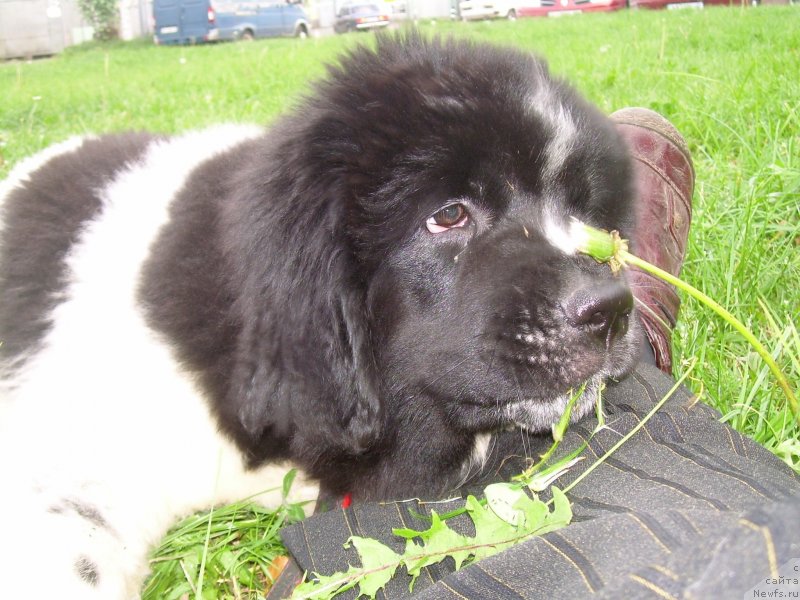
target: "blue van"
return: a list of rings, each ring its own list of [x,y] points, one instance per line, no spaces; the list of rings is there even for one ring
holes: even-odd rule
[[[310,29],[308,18],[299,0],[267,1],[162,0],[154,0],[153,8],[154,20],[154,40],[156,44],[188,44],[224,40],[253,39],[263,37],[288,36],[308,37]]]

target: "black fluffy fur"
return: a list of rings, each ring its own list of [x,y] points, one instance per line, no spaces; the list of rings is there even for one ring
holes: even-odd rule
[[[511,329],[495,323],[514,319],[511,296],[543,314],[548,303],[558,303],[564,282],[581,274],[603,280],[608,274],[589,260],[562,256],[542,239],[537,222],[543,202],[554,201],[565,211],[604,227],[626,231],[630,225],[630,168],[623,147],[609,122],[528,54],[452,41],[428,41],[414,35],[401,39],[379,37],[377,50],[357,48],[329,73],[313,94],[258,142],[250,143],[199,169],[174,206],[171,226],[163,232],[141,289],[154,325],[180,344],[182,355],[213,391],[215,414],[254,464],[273,458],[294,457],[335,494],[350,491],[361,497],[440,492],[456,479],[472,448],[474,433],[508,425],[483,408],[527,396],[546,401],[592,374],[593,353],[607,353],[606,348],[549,349],[557,363],[559,352],[582,356],[587,368],[566,374],[516,365],[506,373],[503,337]],[[555,181],[542,181],[543,151],[553,132],[530,111],[530,97],[542,86],[581,123],[581,140]],[[423,230],[426,218],[451,200],[468,199],[475,207],[475,227],[437,238]],[[621,352],[620,363],[630,362],[633,351]]]
[[[96,215],[101,203],[97,193],[125,163],[136,160],[156,135],[138,133],[114,136],[83,142],[81,154],[67,153],[48,162],[25,187],[12,191],[2,208],[4,221],[8,224],[0,240],[0,362],[14,363],[36,349],[51,326],[49,317],[65,284],[65,257],[77,239],[84,223]]]
[[[368,498],[442,493],[459,481],[478,434],[520,423],[509,407],[528,401],[522,423],[530,429],[546,429],[550,423],[538,410],[593,376],[622,375],[636,358],[636,325],[609,345],[565,319],[563,304],[575,291],[596,285],[625,285],[591,259],[563,254],[544,239],[542,218],[546,210],[565,220],[568,215],[630,235],[632,190],[630,161],[611,123],[564,83],[550,76],[543,62],[523,52],[410,35],[377,38],[377,49],[356,48],[287,116],[279,121],[260,139],[249,141],[199,166],[172,204],[170,223],[162,230],[143,271],[139,294],[151,326],[163,334],[206,390],[221,428],[234,440],[252,466],[289,457],[321,481],[326,492]],[[535,97],[567,112],[577,128],[577,140],[554,173],[547,171],[549,144],[557,133],[552,121],[531,106]],[[428,233],[426,219],[453,201],[467,206],[469,224],[442,234]],[[539,340],[521,343],[526,333]]]

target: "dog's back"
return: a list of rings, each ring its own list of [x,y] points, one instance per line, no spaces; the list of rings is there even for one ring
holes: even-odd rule
[[[199,165],[263,133],[257,128],[230,126],[168,138],[139,133],[73,140],[53,147],[19,165],[3,185],[3,254],[0,264],[0,332],[3,375],[0,418],[0,467],[4,480],[3,512],[14,517],[6,522],[1,562],[6,597],[38,597],[39,573],[47,571],[46,588],[63,598],[134,598],[146,569],[146,552],[178,515],[221,502],[236,500],[270,489],[260,500],[274,505],[282,501],[277,487],[286,468],[272,466],[249,472],[234,445],[221,435],[195,380],[177,361],[171,347],[149,325],[139,298],[142,270],[160,232],[169,219],[169,205]],[[57,557],[41,564],[39,556]]]

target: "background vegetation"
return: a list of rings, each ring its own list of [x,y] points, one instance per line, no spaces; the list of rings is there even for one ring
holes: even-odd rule
[[[118,24],[119,6],[117,0],[78,0],[78,5],[82,13],[94,29],[94,39],[105,41],[117,38],[118,32]]]
[[[547,57],[553,71],[571,80],[582,92],[607,112],[631,105],[647,106],[667,116],[685,135],[693,153],[697,175],[690,248],[683,276],[746,321],[771,348],[796,389],[800,376],[800,100],[800,14],[795,6],[655,12],[635,11],[568,18],[503,22],[422,24],[428,30],[524,47]],[[353,35],[305,40],[266,40],[261,42],[191,47],[156,47],[148,42],[83,45],[50,60],[0,64],[0,178],[17,161],[53,142],[75,134],[139,129],[175,132],[222,121],[269,122],[308,88],[308,81],[325,73],[323,64],[354,43],[369,42],[370,37]],[[767,447],[800,472],[800,434],[767,370],[732,330],[690,301],[685,301],[676,336],[678,370],[689,356],[701,359],[691,384],[704,400],[718,408],[727,422]],[[220,568],[227,592],[234,595],[231,572]],[[149,597],[167,597],[167,585]],[[271,520],[262,529],[275,533]]]

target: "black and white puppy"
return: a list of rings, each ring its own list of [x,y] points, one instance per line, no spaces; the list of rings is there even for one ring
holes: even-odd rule
[[[134,598],[145,574],[147,549],[180,514],[272,488],[290,463],[331,494],[352,493],[357,500],[446,493],[481,456],[490,433],[513,426],[544,431],[559,417],[571,390],[587,384],[574,418],[588,413],[605,378],[622,376],[636,359],[639,331],[628,286],[606,267],[576,253],[569,226],[572,218],[631,235],[633,185],[630,161],[612,123],[527,53],[459,42],[407,36],[378,38],[376,49],[360,47],[346,55],[293,111],[268,129],[232,125],[173,137],[133,134],[71,139],[19,164],[0,188],[3,221],[0,269],[0,333],[3,374],[0,454],[3,482],[2,588],[9,597]],[[261,496],[266,503],[280,501],[277,491]]]

